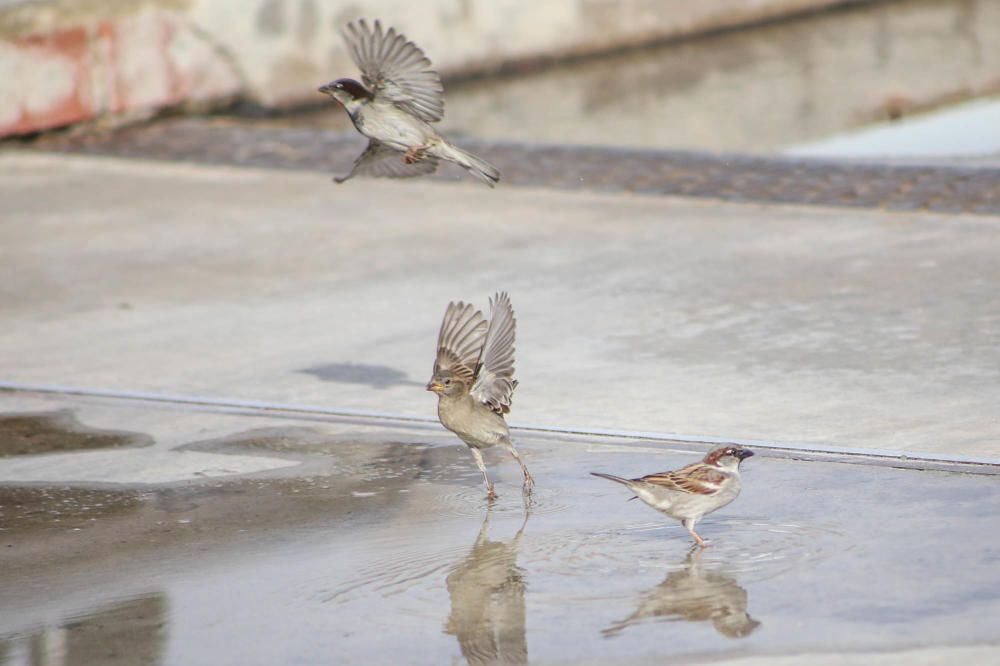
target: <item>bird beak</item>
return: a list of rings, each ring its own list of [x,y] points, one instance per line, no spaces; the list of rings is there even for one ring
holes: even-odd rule
[[[318,88],[318,92],[325,94],[331,94],[332,89],[331,88],[329,84],[324,84],[326,85],[321,86]]]
[[[754,455],[752,451],[748,449],[741,449],[737,455],[740,460],[743,460],[750,457]]]
[[[440,383],[435,381],[431,381],[426,385],[426,390],[437,393],[441,393],[444,389],[444,386]]]

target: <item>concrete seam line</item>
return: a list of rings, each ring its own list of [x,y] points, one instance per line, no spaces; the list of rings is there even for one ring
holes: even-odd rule
[[[572,427],[511,423],[511,430],[559,435],[705,444],[733,444],[788,453],[805,453],[860,458],[874,458],[898,462],[962,464],[1000,467],[1000,458],[897,451],[880,449],[726,437],[586,427]],[[392,421],[421,424],[438,424],[437,418],[408,415],[385,411],[337,408],[298,404],[151,392],[0,381],[0,391],[68,395],[175,404],[234,408],[261,411],[307,414],[364,419],[375,421]]]

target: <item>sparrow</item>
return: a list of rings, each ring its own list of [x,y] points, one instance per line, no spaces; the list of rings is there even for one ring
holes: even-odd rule
[[[444,427],[456,434],[469,448],[484,478],[488,499],[494,499],[496,494],[488,476],[481,450],[497,445],[505,447],[520,465],[524,479],[523,491],[530,493],[535,482],[512,443],[504,415],[510,411],[512,395],[518,383],[514,378],[514,343],[516,322],[508,295],[503,291],[490,300],[490,318],[488,325],[480,311],[461,301],[449,303],[440,328],[432,377],[425,389],[438,394],[438,417]]]
[[[643,502],[672,518],[679,520],[700,547],[705,547],[706,543],[694,530],[696,523],[703,517],[729,504],[739,495],[741,488],[739,465],[745,459],[753,455],[753,451],[737,446],[725,446],[712,449],[700,462],[691,464],[677,470],[653,474],[633,479],[628,479],[596,471],[590,474],[626,485]]]
[[[356,175],[403,178],[431,174],[436,170],[440,160],[454,162],[491,187],[500,180],[499,170],[484,160],[455,146],[440,136],[431,124],[440,121],[444,114],[443,87],[439,76],[422,50],[391,26],[386,32],[377,19],[372,28],[362,19],[346,26],[342,33],[352,59],[361,71],[361,82],[348,78],[340,78],[320,87],[317,91],[328,95],[343,106],[358,131],[369,139],[368,147],[356,160],[349,174],[334,180],[341,183]]]

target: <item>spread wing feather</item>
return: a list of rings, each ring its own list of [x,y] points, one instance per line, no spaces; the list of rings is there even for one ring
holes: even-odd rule
[[[438,168],[438,159],[432,155],[426,155],[421,159],[412,163],[407,163],[403,158],[403,153],[375,140],[370,140],[366,149],[355,161],[350,172],[346,176],[334,178],[336,182],[341,183],[355,176],[364,176],[378,178],[406,178],[430,174]]]
[[[496,295],[490,302],[491,312],[489,325],[476,370],[476,380],[470,392],[478,400],[500,414],[504,414],[510,410],[512,394],[518,383],[513,379],[514,371],[514,347],[516,322],[508,295],[504,292]]]
[[[438,122],[444,115],[443,87],[438,73],[431,68],[431,63],[422,50],[393,28],[384,31],[378,19],[371,28],[363,18],[356,22],[348,24],[342,33],[352,58],[362,73],[362,80],[372,91],[376,99],[387,100],[405,109],[427,122]]]
[[[449,302],[440,328],[433,374],[437,375],[442,371],[449,371],[462,378],[467,384],[472,382],[475,376],[475,367],[482,350],[487,328],[487,324],[481,312],[474,309],[472,305],[461,302]]]

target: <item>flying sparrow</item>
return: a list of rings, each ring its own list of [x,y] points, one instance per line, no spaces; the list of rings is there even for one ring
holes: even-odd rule
[[[481,312],[462,302],[449,302],[440,329],[432,378],[425,388],[439,395],[438,414],[440,422],[459,437],[470,449],[483,476],[490,500],[497,496],[488,477],[481,450],[498,444],[504,446],[520,465],[524,478],[524,488],[529,494],[535,482],[512,443],[504,416],[510,410],[512,394],[518,383],[514,378],[514,345],[516,320],[507,293],[498,293],[490,302],[490,319],[488,325]]]
[[[701,462],[691,464],[675,471],[664,472],[633,479],[627,479],[605,473],[591,472],[596,476],[620,483],[628,487],[637,497],[650,506],[681,522],[699,546],[704,547],[706,542],[694,531],[695,524],[703,517],[729,504],[739,495],[741,488],[739,465],[745,459],[753,455],[752,451],[736,446],[723,446],[710,451]]]
[[[440,160],[454,162],[490,186],[499,181],[499,171],[488,162],[451,144],[439,135],[431,125],[441,120],[444,111],[443,88],[439,76],[422,50],[393,28],[384,31],[376,19],[373,29],[362,19],[348,24],[342,33],[353,60],[361,72],[362,83],[349,78],[337,79],[317,89],[338,102],[345,108],[357,130],[370,139],[367,148],[356,160],[349,175],[335,179],[339,184],[356,175],[379,177],[410,177],[434,173]]]

